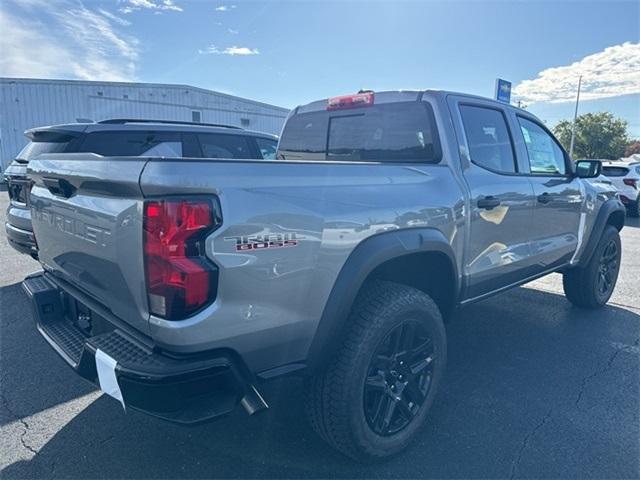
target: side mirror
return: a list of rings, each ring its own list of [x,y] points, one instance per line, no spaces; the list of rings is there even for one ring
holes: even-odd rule
[[[586,179],[591,178],[595,178],[599,176],[602,171],[602,163],[597,160],[580,160],[575,163],[575,173],[577,177]]]

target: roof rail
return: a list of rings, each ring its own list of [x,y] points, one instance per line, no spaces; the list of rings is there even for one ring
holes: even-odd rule
[[[139,123],[149,123],[170,124],[183,125],[206,126],[227,128],[234,129],[244,129],[241,127],[231,125],[210,123],[206,123],[183,121],[164,120],[144,119],[107,119],[95,123],[102,124],[116,124]]]

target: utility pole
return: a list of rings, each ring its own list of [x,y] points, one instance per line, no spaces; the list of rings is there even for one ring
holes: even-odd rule
[[[581,76],[580,74],[579,79],[577,93],[576,102],[573,121],[571,138],[569,156],[573,161],[573,155],[575,139],[576,126],[576,122],[578,113],[578,108],[580,95],[582,74]]]

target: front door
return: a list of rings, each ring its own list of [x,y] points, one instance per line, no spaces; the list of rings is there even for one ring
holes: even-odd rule
[[[530,174],[536,200],[533,223],[531,230],[531,243],[532,255],[540,272],[552,269],[565,264],[570,261],[581,240],[579,233],[583,227],[581,223],[581,209],[585,195],[581,190],[581,181],[572,174],[567,155],[552,135],[535,119],[521,115],[515,115],[520,129],[517,135],[521,135],[528,159]]]
[[[451,96],[449,102],[461,149],[466,150],[468,159],[463,159],[463,175],[470,193],[468,224],[469,234],[466,241],[464,300],[475,298],[517,282],[530,275],[531,253],[529,240],[535,202],[532,184],[528,177],[520,174],[508,121],[508,112],[493,102]]]

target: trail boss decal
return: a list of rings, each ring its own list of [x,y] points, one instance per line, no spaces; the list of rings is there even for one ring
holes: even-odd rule
[[[288,247],[294,247],[298,245],[299,241],[303,238],[295,233],[285,233],[283,234],[277,233],[272,234],[251,236],[240,236],[224,237],[224,241],[234,241],[236,251],[244,251],[268,249]]]

